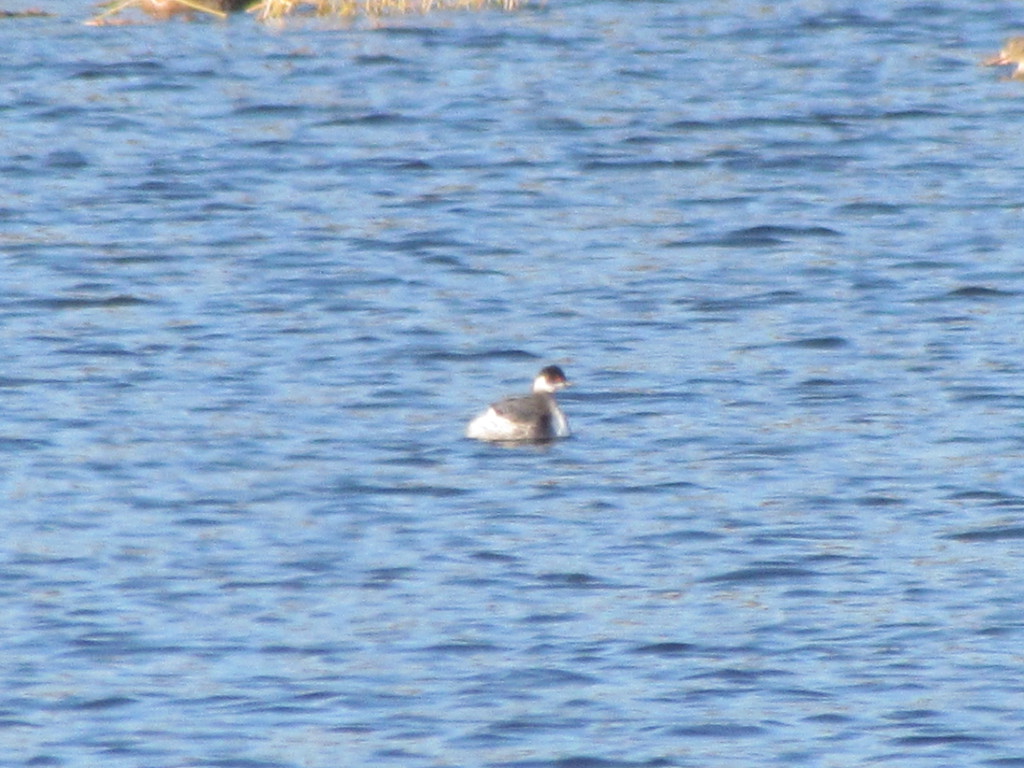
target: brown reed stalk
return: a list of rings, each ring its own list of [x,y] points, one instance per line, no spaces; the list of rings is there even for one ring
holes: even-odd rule
[[[522,0],[111,0],[100,7],[102,11],[85,23],[95,25],[121,23],[110,19],[128,9],[135,9],[163,21],[173,16],[195,12],[209,14],[224,19],[228,12],[245,9],[255,14],[260,21],[279,20],[289,16],[305,13],[314,15],[350,18],[361,15],[372,18],[413,13],[429,13],[433,11],[464,9],[480,10],[487,7],[496,7],[511,11],[518,8]]]
[[[223,19],[228,15],[220,6],[219,0],[114,0],[101,6],[103,10],[85,23],[91,25],[102,25],[108,23],[108,19],[130,8],[135,8],[157,19],[164,20],[168,19],[175,15],[197,12],[206,13]]]
[[[287,16],[309,10],[316,15],[342,17],[347,18],[362,15],[372,18],[413,13],[426,13],[442,10],[469,9],[480,10],[489,6],[513,11],[520,6],[522,0],[260,0],[248,8],[261,20],[281,19]]]

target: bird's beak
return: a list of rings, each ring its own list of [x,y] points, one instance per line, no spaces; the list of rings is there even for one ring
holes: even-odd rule
[[[1007,65],[1012,63],[1002,51],[1000,53],[987,59],[983,60],[982,64],[986,66]]]

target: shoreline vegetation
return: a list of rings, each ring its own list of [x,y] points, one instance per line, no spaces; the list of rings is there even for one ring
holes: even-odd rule
[[[191,19],[204,15],[225,19],[230,13],[243,12],[252,13],[260,21],[280,20],[294,15],[348,18],[359,16],[374,18],[385,16],[446,10],[478,10],[492,8],[510,11],[517,9],[526,0],[113,0],[102,4],[100,12],[84,23],[96,26],[132,23],[131,18],[121,18],[122,13],[136,11],[155,20],[165,21],[177,17]]]

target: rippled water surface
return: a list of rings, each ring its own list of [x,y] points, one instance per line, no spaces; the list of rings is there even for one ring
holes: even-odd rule
[[[54,18],[0,20],[5,75],[0,86],[0,341],[0,500],[0,743],[4,764],[40,766],[516,766],[1024,766],[1024,197],[1023,86],[977,64],[1024,20],[1019,2],[550,2],[515,12],[450,13],[347,25],[312,20],[271,29],[251,19],[91,28],[89,3],[56,3]],[[496,448],[463,439],[464,422],[496,396],[522,389],[545,363],[562,364],[576,384],[561,398],[576,436],[549,447]]]

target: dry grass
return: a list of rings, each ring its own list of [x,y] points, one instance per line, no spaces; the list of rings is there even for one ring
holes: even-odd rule
[[[351,18],[359,15],[374,18],[382,16],[447,10],[497,8],[514,11],[526,0],[113,0],[101,6],[101,12],[86,23],[93,25],[126,23],[114,18],[123,12],[134,9],[156,19],[166,20],[179,15],[190,17],[197,13],[204,13],[220,18],[226,17],[228,11],[246,9],[262,21],[279,20],[295,14]]]
[[[129,9],[136,9],[156,19],[166,20],[178,15],[190,15],[197,12],[210,14],[219,18],[225,18],[227,14],[221,7],[220,0],[114,0],[102,6],[101,12],[85,23],[92,25],[102,25],[114,23],[113,17]]]
[[[520,0],[260,0],[249,8],[260,20],[280,19],[297,12],[301,12],[324,16],[349,17],[360,15],[371,17],[400,14],[417,13],[428,13],[435,10],[469,9],[478,10],[489,7],[494,7],[513,10],[521,5]]]

